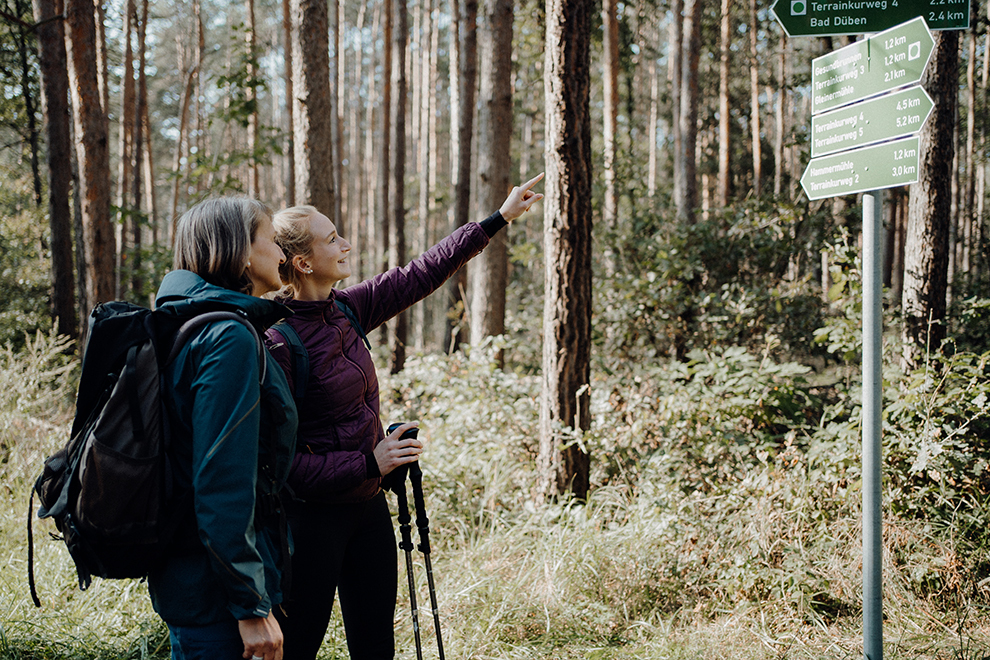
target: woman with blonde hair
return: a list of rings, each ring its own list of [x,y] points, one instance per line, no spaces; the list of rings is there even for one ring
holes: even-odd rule
[[[471,221],[407,264],[340,291],[333,286],[350,275],[350,243],[338,234],[333,222],[317,209],[307,206],[290,208],[275,214],[276,240],[287,256],[280,270],[289,294],[279,298],[295,313],[286,322],[299,337],[308,354],[310,369],[303,395],[297,399],[300,419],[296,453],[288,482],[294,498],[286,504],[295,548],[292,563],[294,579],[283,613],[277,613],[285,635],[286,660],[315,659],[326,632],[335,594],[339,595],[348,648],[351,659],[388,659],[394,657],[394,621],[397,580],[396,543],[381,478],[419,458],[423,444],[417,439],[400,437],[416,423],[407,423],[386,436],[379,415],[379,388],[372,356],[362,337],[431,293],[487,245],[491,237],[544,196],[530,190],[542,178],[542,174],[512,191],[499,210],[479,223]],[[267,332],[270,350],[298,396],[291,348],[277,326]]]
[[[148,586],[154,608],[168,626],[174,660],[281,660],[283,635],[272,611],[282,601],[281,580],[287,537],[280,529],[278,496],[287,477],[295,447],[296,415],[294,402],[283,374],[264,351],[267,367],[260,362],[256,335],[240,321],[217,320],[197,328],[163,372],[163,395],[172,425],[170,454],[179,500],[189,502],[188,512],[176,535],[176,542],[159,567],[149,573]],[[222,308],[240,313],[259,332],[291,313],[280,304],[260,297],[281,287],[279,267],[285,256],[275,242],[270,209],[248,198],[217,198],[196,204],[177,221],[172,271],[164,277],[157,295],[157,306],[185,317]]]

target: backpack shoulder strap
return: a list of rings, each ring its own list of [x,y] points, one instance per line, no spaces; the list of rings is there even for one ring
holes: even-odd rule
[[[364,330],[359,322],[353,309],[347,304],[338,298],[335,298],[335,303],[340,310],[347,318],[356,332],[361,338],[368,349],[371,350],[371,345]]]
[[[305,397],[310,371],[310,365],[308,353],[297,331],[285,320],[281,320],[272,326],[285,340],[290,349],[292,360],[292,367],[294,386],[293,396],[297,401]]]
[[[267,367],[266,350],[257,330],[248,320],[244,314],[230,311],[218,310],[197,315],[182,324],[173,342],[166,364],[170,363],[189,339],[193,332],[204,325],[221,320],[235,320],[248,328],[255,340],[258,353],[259,367],[259,382],[264,383]]]

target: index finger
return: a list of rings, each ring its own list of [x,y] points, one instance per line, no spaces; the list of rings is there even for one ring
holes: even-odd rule
[[[522,191],[527,191],[544,177],[545,173],[546,172],[542,172],[536,176],[528,181],[520,187]]]

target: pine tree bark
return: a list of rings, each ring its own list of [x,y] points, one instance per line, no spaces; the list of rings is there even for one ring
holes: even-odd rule
[[[618,216],[618,182],[616,170],[619,87],[618,75],[619,71],[619,35],[618,0],[602,0],[603,44],[603,54],[604,120],[603,124],[604,174],[605,193],[602,219],[607,230],[613,235],[617,232]],[[606,246],[604,263],[607,275],[615,274],[617,257],[611,247]]]
[[[80,168],[80,196],[82,203],[82,219],[85,241],[87,276],[87,298],[84,308],[84,316],[88,317],[90,309],[98,303],[113,299],[115,291],[115,245],[113,225],[110,216],[110,186],[107,115],[102,105],[99,86],[96,53],[96,30],[92,0],[66,0],[65,8],[70,87],[72,93],[76,147]]]
[[[668,74],[671,109],[671,130],[673,137],[673,149],[672,166],[674,186],[673,193],[675,208],[679,208],[678,200],[681,193],[678,186],[679,177],[683,167],[682,159],[683,155],[680,115],[681,109],[681,83],[683,47],[684,13],[684,0],[671,0],[673,19],[670,24],[668,43]]]
[[[903,333],[904,349],[903,362],[907,368],[918,366],[927,350],[939,351],[945,334],[945,324],[952,185],[952,167],[954,147],[952,136],[957,101],[959,32],[946,30],[935,33],[934,53],[921,83],[935,100],[935,109],[920,133],[919,181],[911,186],[907,225],[902,306],[904,322]]]
[[[136,300],[143,292],[142,259],[142,238],[144,222],[143,211],[143,168],[145,143],[144,145],[143,121],[147,103],[146,50],[148,10],[149,0],[142,0],[141,16],[138,27],[138,88],[133,120],[133,205],[129,219],[131,227],[131,292]]]
[[[298,203],[312,205],[327,214],[332,214],[335,207],[332,174],[331,125],[334,116],[330,98],[329,44],[328,4],[326,0],[291,0],[293,65],[293,99],[295,170],[295,193]]]
[[[544,68],[546,168],[544,214],[545,289],[543,363],[538,466],[538,498],[545,499],[568,492],[583,500],[589,491],[590,457],[582,443],[568,437],[567,428],[578,434],[590,428],[590,379],[592,190],[590,96],[590,43],[592,2],[588,0],[547,0]]]
[[[16,38],[19,64],[20,64],[21,93],[25,108],[25,115],[27,122],[27,133],[26,138],[29,148],[35,206],[40,208],[42,204],[42,182],[40,169],[39,148],[40,133],[36,108],[37,101],[32,88],[33,71],[28,58],[28,31],[25,26],[18,28]],[[14,10],[19,20],[31,11],[29,7],[24,4],[24,0],[15,0]]]
[[[60,19],[63,9],[61,0],[34,0],[34,15],[37,26],[43,107],[47,122],[48,202],[52,260],[51,272],[53,288],[52,301],[52,312],[59,334],[75,338],[79,335],[76,318],[72,244],[72,220],[69,203],[72,176],[71,167],[70,112],[68,102],[68,76],[63,24]]]
[[[179,212],[180,194],[183,179],[182,162],[185,153],[184,149],[188,140],[189,108],[191,101],[194,96],[205,44],[205,40],[201,15],[201,5],[199,0],[194,0],[192,5],[194,26],[193,30],[195,47],[192,61],[186,73],[185,85],[180,99],[179,122],[179,131],[176,143],[173,167],[175,178],[173,183],[171,211],[173,220],[169,227],[169,244],[172,245],[174,238],[174,224],[180,216]]]
[[[751,106],[750,113],[750,119],[753,165],[753,191],[757,197],[761,194],[762,172],[761,119],[760,120],[759,86],[758,20],[756,0],[749,0],[749,31],[750,77]]]
[[[419,54],[418,68],[414,68],[418,84],[414,85],[416,92],[413,108],[419,110],[414,116],[412,132],[417,136],[416,166],[419,182],[417,201],[418,230],[413,243],[414,253],[421,254],[428,248],[428,242],[430,214],[429,201],[432,195],[429,176],[430,160],[432,149],[430,142],[430,120],[433,96],[431,82],[431,65],[434,56],[433,39],[435,24],[432,19],[433,5],[432,0],[422,0],[419,11],[422,15],[420,19]],[[423,350],[425,342],[427,314],[431,301],[425,300],[412,309],[412,343],[417,350]]]
[[[680,108],[678,114],[680,142],[678,151],[679,169],[675,168],[674,200],[679,222],[694,223],[695,210],[698,204],[697,157],[696,149],[698,132],[697,121],[700,94],[699,90],[698,73],[700,57],[700,45],[702,0],[687,0],[684,4],[684,11],[682,32],[679,104]]]
[[[124,212],[127,207],[128,197],[132,188],[131,181],[133,135],[134,125],[133,121],[135,104],[134,59],[132,36],[135,28],[136,16],[136,6],[134,0],[127,0],[124,4],[124,30],[122,36],[124,48],[123,55],[123,77],[120,84],[121,92],[121,107],[119,117],[118,144],[117,189],[116,204],[123,218],[127,216]],[[121,257],[125,251],[121,250]]]
[[[452,0],[452,4],[457,5],[456,30],[458,36],[457,57],[458,61],[457,74],[456,132],[452,126],[453,181],[454,197],[452,231],[469,221],[471,210],[471,169],[477,75],[477,22],[478,0]],[[462,342],[464,301],[463,294],[467,288],[467,270],[462,268],[447,282],[448,308],[444,347],[446,352],[453,352]]]
[[[246,15],[245,44],[248,56],[247,63],[247,73],[248,83],[246,93],[247,100],[250,105],[248,120],[248,151],[250,155],[248,162],[248,195],[253,198],[258,198],[260,194],[260,168],[257,160],[258,150],[259,114],[255,89],[253,81],[258,75],[256,68],[257,49],[256,24],[254,0],[246,0],[245,11]]]
[[[287,130],[285,189],[285,206],[292,206],[296,205],[295,180],[295,143],[293,65],[292,13],[291,0],[282,0],[283,24],[284,75]]]
[[[782,31],[780,39],[778,59],[778,86],[775,109],[774,158],[775,165],[774,174],[774,195],[779,198],[782,192],[783,180],[783,173],[785,168],[784,157],[784,137],[786,132],[787,64],[787,35]]]
[[[722,0],[721,5],[720,37],[719,78],[719,103],[718,176],[716,186],[716,203],[720,208],[728,205],[730,189],[730,126],[730,106],[729,93],[730,71],[731,35],[731,21],[729,0]]]
[[[392,162],[390,190],[391,224],[393,230],[392,251],[389,261],[396,266],[405,263],[407,256],[405,217],[406,114],[407,108],[406,48],[408,40],[408,14],[406,0],[393,0],[395,13],[394,18],[394,36],[392,44],[393,62],[392,78],[394,95],[391,100],[392,130]],[[390,372],[397,375],[404,367],[408,337],[408,311],[396,315],[391,344]]]
[[[486,214],[498,209],[510,188],[511,142],[513,129],[511,80],[512,72],[513,0],[484,0],[480,33],[481,95],[482,101],[478,117],[478,144],[485,147],[478,150],[478,205],[481,212]],[[495,234],[484,252],[470,262],[468,280],[471,286],[470,307],[470,342],[477,345],[486,337],[504,334],[505,327],[506,295],[508,265],[508,230]]]

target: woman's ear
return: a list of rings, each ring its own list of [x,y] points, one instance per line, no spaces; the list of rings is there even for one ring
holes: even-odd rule
[[[311,272],[311,270],[306,262],[305,258],[301,255],[296,255],[292,257],[292,265],[294,269],[300,273],[305,274]]]

